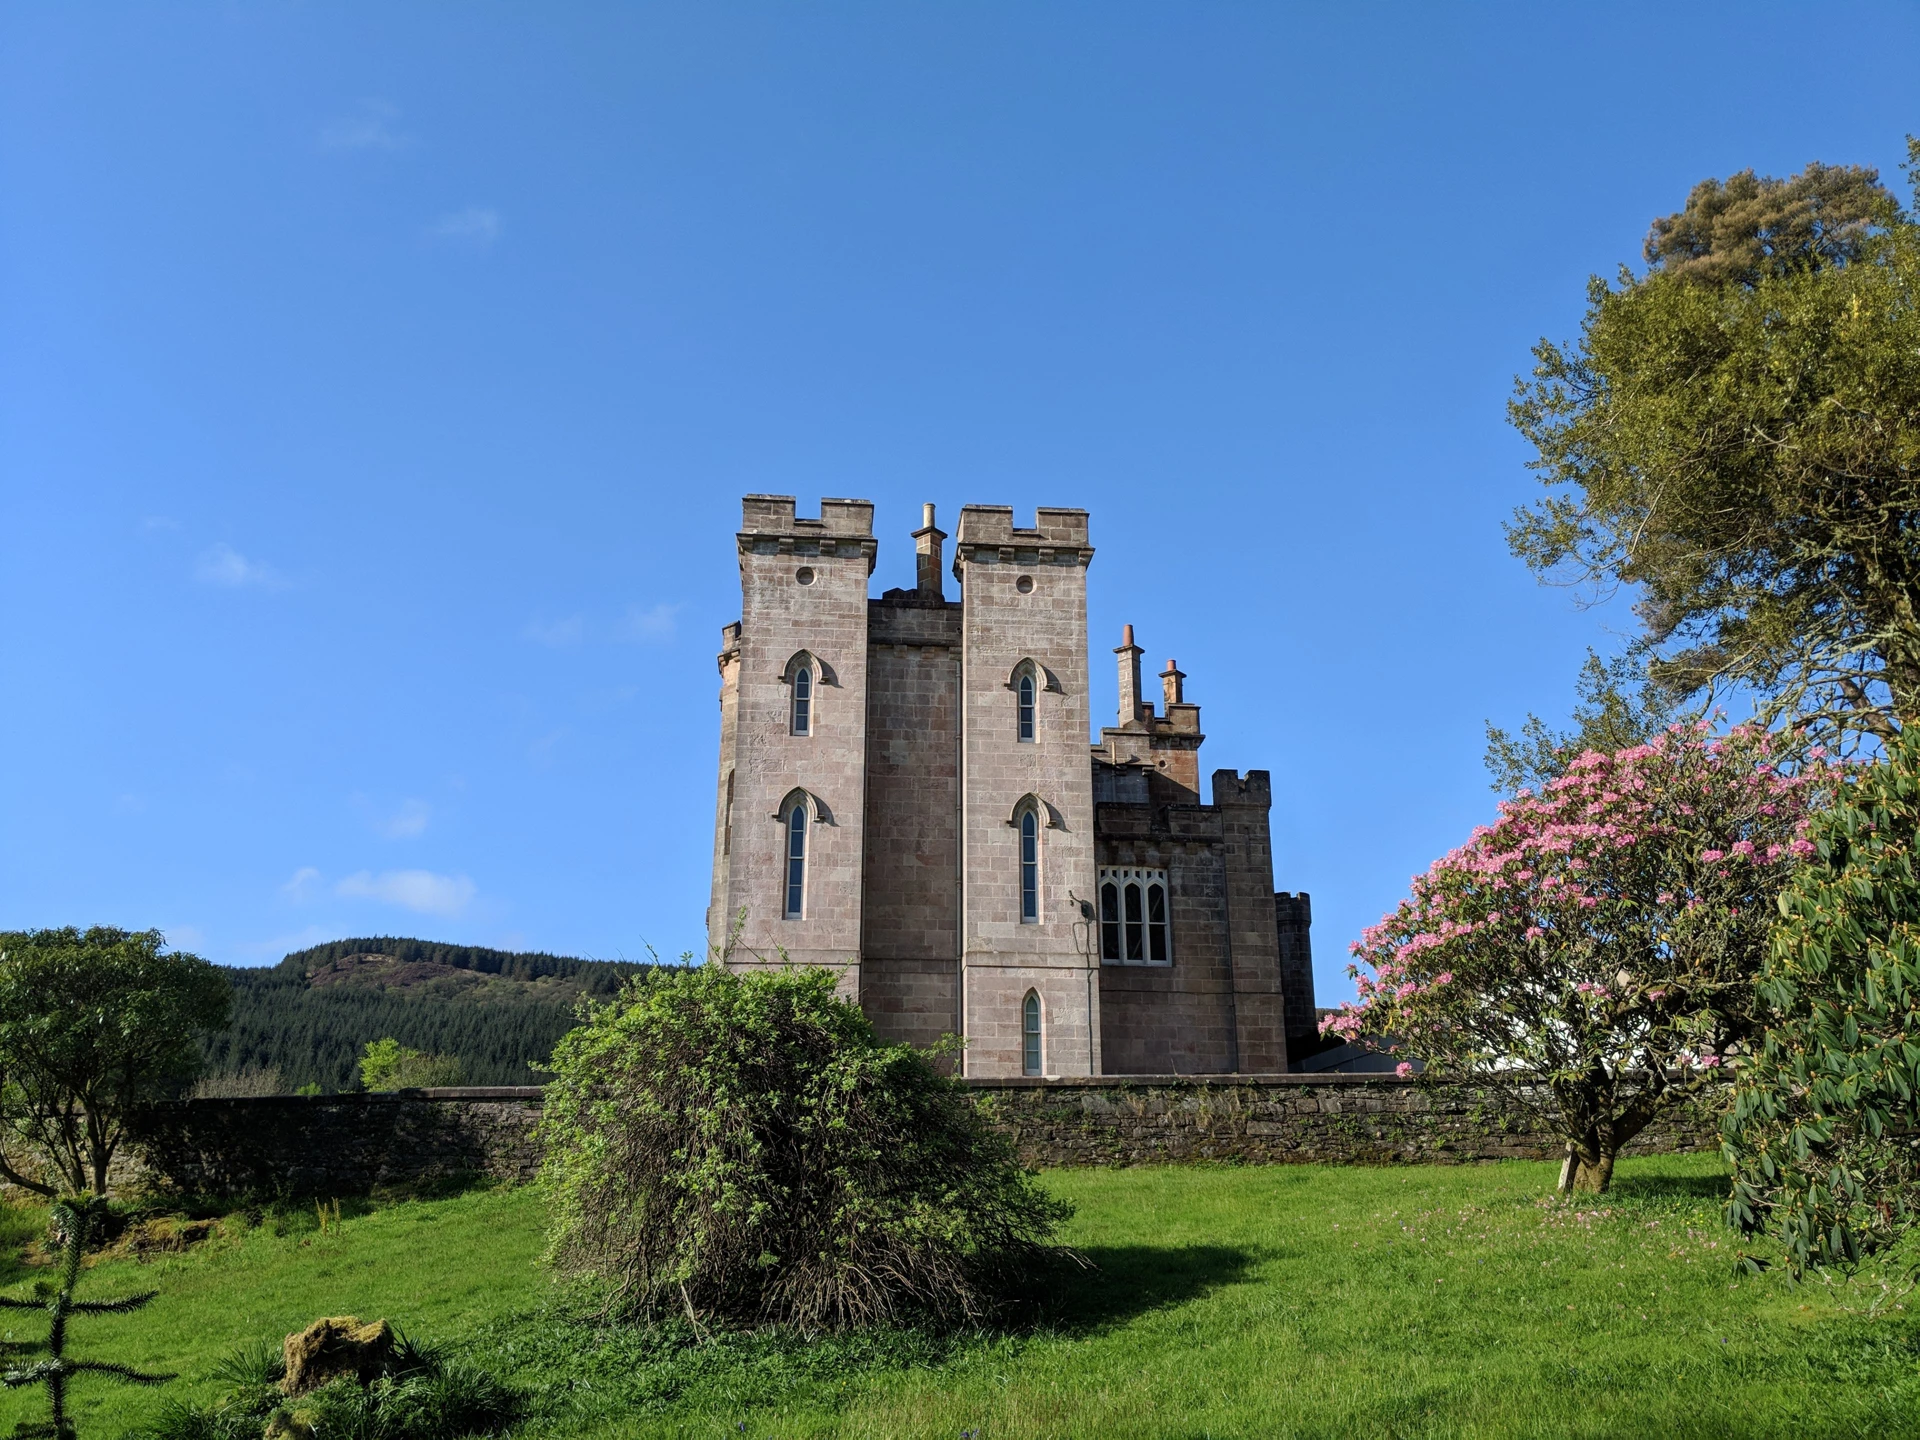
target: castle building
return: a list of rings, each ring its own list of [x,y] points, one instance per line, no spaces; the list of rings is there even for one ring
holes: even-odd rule
[[[963,507],[952,567],[961,598],[943,593],[944,541],[931,504],[916,532],[917,585],[868,597],[876,550],[870,501],[823,499],[819,519],[798,518],[792,496],[746,496],[738,539],[742,618],[722,631],[720,757],[708,942],[732,968],[795,963],[832,967],[884,1037],[924,1045],[959,1034],[969,1077],[1282,1072],[1314,1039],[1308,895],[1273,891],[1267,771],[1214,771],[1210,804],[1201,800],[1199,715],[1172,660],[1161,674],[1162,703],[1144,694],[1131,624],[1118,650],[1119,714],[1090,748],[1086,573],[1092,558],[1086,510],[1039,508],[1033,529],[1016,528],[1010,507]]]

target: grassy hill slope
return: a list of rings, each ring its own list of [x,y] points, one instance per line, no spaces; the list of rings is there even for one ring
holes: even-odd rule
[[[343,940],[290,954],[273,967],[233,970],[234,1013],[232,1026],[206,1043],[208,1075],[220,1078],[273,1071],[286,1091],[314,1082],[330,1092],[356,1088],[358,1059],[366,1042],[390,1036],[413,1049],[459,1057],[467,1084],[538,1084],[532,1065],[548,1057],[556,1040],[575,1023],[574,1009],[581,995],[608,996],[640,965],[442,944],[407,938],[376,937]]]

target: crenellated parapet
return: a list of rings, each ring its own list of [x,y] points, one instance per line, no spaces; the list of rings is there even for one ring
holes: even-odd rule
[[[823,498],[819,518],[798,517],[795,496],[751,495],[743,498],[743,522],[736,538],[741,555],[864,557],[870,575],[877,558],[877,542],[872,532],[873,504],[866,500]]]
[[[1044,565],[1073,565],[1085,570],[1095,554],[1089,542],[1089,513],[1079,509],[1038,507],[1033,528],[1015,528],[1012,507],[968,505],[961,508],[953,571],[957,578],[963,578],[965,564]]]

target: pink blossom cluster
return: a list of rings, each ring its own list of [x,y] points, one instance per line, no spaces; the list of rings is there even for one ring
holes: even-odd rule
[[[1676,727],[1648,743],[1609,754],[1586,751],[1558,779],[1500,804],[1498,818],[1412,879],[1408,898],[1352,945],[1358,999],[1322,1021],[1322,1031],[1348,1038],[1389,1033],[1405,1036],[1440,1025],[1441,1013],[1508,985],[1548,986],[1589,1023],[1596,1005],[1609,1014],[1667,998],[1663,975],[1689,953],[1723,952],[1730,926],[1744,945],[1764,933],[1772,899],[1792,867],[1814,848],[1806,836],[1809,814],[1836,782],[1839,771],[1818,749],[1796,758],[1796,737],[1748,725],[1718,735],[1703,724]],[[1457,977],[1467,996],[1447,998]]]

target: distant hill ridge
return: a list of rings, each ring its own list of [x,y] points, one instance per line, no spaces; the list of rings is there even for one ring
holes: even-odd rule
[[[339,940],[292,953],[273,966],[230,971],[234,987],[234,1024],[206,1044],[207,1073],[230,1083],[250,1076],[263,1089],[293,1090],[316,1082],[328,1093],[358,1088],[357,1062],[366,1043],[389,1036],[414,1049],[459,1057],[467,1084],[534,1084],[543,1078],[532,1068],[550,1056],[553,1044],[575,1024],[580,997],[607,998],[644,965],[446,944],[405,937],[365,937]]]

